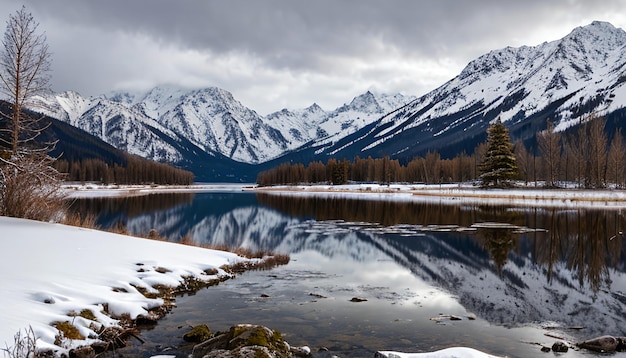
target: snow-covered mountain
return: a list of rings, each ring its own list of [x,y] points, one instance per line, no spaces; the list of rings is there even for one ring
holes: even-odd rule
[[[160,86],[143,93],[115,92],[93,98],[85,98],[74,92],[64,92],[40,99],[36,109],[80,128],[123,150],[151,159],[178,163],[184,159],[184,154],[177,151],[171,141],[179,142],[182,137],[207,153],[218,153],[235,161],[254,164],[266,162],[313,141],[327,140],[354,132],[414,98],[400,95],[375,95],[369,91],[353,99],[350,103],[330,112],[326,112],[316,104],[302,110],[292,111],[286,109],[263,117],[236,100],[231,93],[219,88],[208,88],[196,90],[187,90],[170,86]]]
[[[623,110],[626,100],[626,32],[605,22],[594,22],[588,26],[576,28],[562,39],[534,46],[510,47],[490,52],[470,62],[457,76],[438,88],[340,142],[318,148],[318,152],[346,157],[383,154],[406,159],[433,149],[453,155],[463,150],[471,152],[476,144],[484,139],[487,126],[498,117],[508,126],[514,139],[530,139],[539,130],[545,129],[548,117],[556,126],[556,130],[561,131],[577,123],[592,111],[601,116]]]
[[[227,91],[217,88],[190,90],[163,85],[142,93],[118,92],[87,99],[72,91],[43,98],[36,109],[80,128],[123,150],[151,159],[179,164],[195,172],[201,180],[235,178],[242,165],[250,165],[248,179],[254,180],[255,172],[285,161],[306,162],[331,158],[377,157],[388,156],[405,162],[434,149],[447,158],[463,151],[469,153],[486,138],[486,129],[498,116],[509,129],[513,140],[521,139],[532,145],[537,132],[546,128],[546,120],[550,118],[559,132],[575,125],[592,112],[612,118],[612,127],[626,127],[621,119],[626,113],[626,32],[606,22],[594,22],[587,26],[577,28],[562,39],[534,46],[510,47],[492,51],[470,62],[457,76],[438,88],[418,98],[399,95],[376,94],[368,91],[335,110],[326,111],[316,104],[301,110],[284,109],[264,117],[240,103]],[[228,175],[219,175],[221,170],[229,171]],[[212,172],[207,177],[202,170]]]

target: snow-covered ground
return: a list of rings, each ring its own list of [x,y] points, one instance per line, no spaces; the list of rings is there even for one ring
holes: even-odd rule
[[[196,193],[200,192],[221,191],[240,191],[254,187],[254,184],[242,184],[224,183],[218,184],[214,183],[208,184],[180,185],[118,185],[114,184],[104,185],[92,183],[71,183],[69,182],[62,186],[69,198],[84,197],[95,197],[124,196],[145,195],[155,193],[177,193],[192,192]]]
[[[38,347],[58,349],[53,343],[58,332],[52,323],[70,321],[87,339],[83,341],[67,341],[67,348],[88,344],[94,341],[96,334],[90,325],[97,327],[116,325],[117,321],[102,313],[105,302],[113,315],[130,313],[133,318],[163,304],[162,299],[148,299],[135,288],[142,287],[150,291],[155,284],[177,286],[183,282],[183,277],[192,276],[206,280],[227,274],[219,267],[245,259],[231,253],[145,239],[62,225],[4,217],[0,217],[1,246],[0,275],[0,347],[13,346],[15,334],[32,328],[38,339]],[[70,317],[68,313],[79,313],[84,309],[91,310],[98,322],[79,317]],[[217,275],[207,275],[204,271],[213,268],[218,270]]]
[[[497,358],[497,357],[471,348],[463,347],[453,347],[433,352],[423,353],[405,353],[389,351],[382,351],[378,352],[378,355],[386,358]]]
[[[292,185],[259,187],[254,184],[235,184],[231,183],[215,184],[200,184],[185,186],[169,186],[139,185],[129,186],[86,184],[75,183],[64,185],[69,197],[123,196],[128,195],[144,195],[157,192],[192,192],[257,190],[265,192],[295,195],[317,195],[351,197],[375,200],[427,201],[441,203],[483,203],[532,207],[570,207],[626,208],[626,190],[614,189],[579,189],[572,187],[557,189],[545,189],[531,185],[506,189],[484,189],[469,183],[445,184],[440,185],[428,184],[395,184],[385,185],[373,183],[364,183],[340,185]]]

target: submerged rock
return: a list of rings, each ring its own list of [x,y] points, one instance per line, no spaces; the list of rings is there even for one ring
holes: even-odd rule
[[[354,297],[349,301],[352,302],[366,302],[367,300],[366,298],[358,297]]]
[[[564,342],[560,341],[556,341],[552,346],[552,351],[557,352],[567,352],[569,349],[568,345]]]

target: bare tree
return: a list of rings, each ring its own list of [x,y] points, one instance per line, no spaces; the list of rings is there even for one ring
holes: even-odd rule
[[[518,140],[514,145],[514,153],[516,157],[516,160],[518,164],[518,168],[521,178],[523,178],[527,185],[529,180],[529,175],[532,169],[531,155],[530,154],[521,140]]]
[[[579,125],[577,132],[568,134],[566,140],[565,146],[566,150],[567,162],[571,168],[571,171],[579,187],[584,187],[589,188],[589,166],[588,164],[590,155],[589,144],[589,140],[586,129],[586,124],[583,123]]]
[[[49,125],[44,121],[44,117],[25,110],[34,96],[41,94],[49,89],[50,56],[45,35],[37,33],[38,25],[31,14],[23,7],[14,14],[10,15],[0,50],[0,92],[7,102],[1,106],[0,129],[0,215],[14,216],[47,221],[58,219],[63,205],[60,193],[60,175],[52,166],[54,159],[48,155],[52,146],[36,143],[35,138]]]
[[[561,151],[561,140],[559,134],[555,133],[553,124],[548,120],[546,129],[537,135],[537,141],[539,150],[542,156],[545,167],[545,175],[546,185],[549,187],[556,187],[560,165]]]
[[[592,114],[589,120],[588,133],[590,148],[589,173],[590,171],[590,185],[595,188],[604,188],[606,180],[607,156],[607,136],[605,130],[606,119]]]
[[[618,187],[622,187],[624,182],[624,176],[626,165],[625,163],[626,159],[626,152],[623,135],[621,133],[621,129],[617,129],[611,142],[611,143],[607,158],[607,180],[613,182]]]
[[[9,120],[7,131],[10,133],[8,140],[4,135],[4,140],[9,146],[13,155],[17,154],[20,144],[33,140],[43,129],[40,116],[35,118],[25,112],[24,109],[32,98],[49,90],[50,55],[47,44],[45,34],[37,32],[38,24],[24,6],[9,18],[0,50],[0,91],[9,103],[9,111],[1,114]]]

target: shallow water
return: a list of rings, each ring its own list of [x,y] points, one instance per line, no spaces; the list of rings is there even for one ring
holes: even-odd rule
[[[188,235],[196,242],[272,250],[291,255],[290,264],[269,271],[249,272],[219,285],[176,300],[178,307],[155,327],[142,333],[145,344],[136,343],[119,353],[148,356],[165,351],[182,355],[189,353],[180,336],[191,326],[206,323],[214,330],[225,330],[236,323],[256,323],[280,330],[291,345],[308,345],[315,351],[322,346],[341,357],[371,357],[376,350],[426,351],[458,345],[468,346],[501,356],[532,357],[542,354],[537,343],[551,345],[559,337],[575,341],[606,334],[626,336],[626,283],[623,239],[621,235],[624,219],[620,211],[513,208],[485,206],[453,206],[410,202],[370,201],[342,198],[289,197],[231,192],[134,199],[141,202],[96,202],[92,199],[76,203],[84,212],[96,208],[103,226],[114,226],[119,219],[134,233],[144,233],[153,228],[173,239]],[[442,313],[462,317],[460,321],[434,320]],[[589,356],[588,352],[568,352],[568,357]],[[354,296],[368,300],[357,303],[350,301]]]

